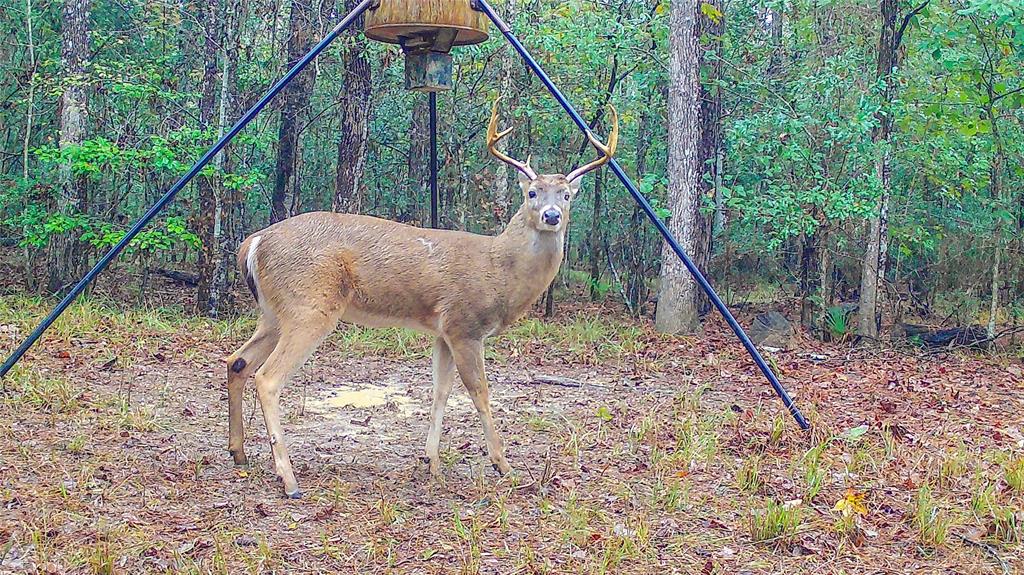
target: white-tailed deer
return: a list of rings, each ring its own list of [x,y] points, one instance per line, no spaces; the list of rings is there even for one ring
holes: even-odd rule
[[[547,288],[560,266],[570,205],[582,175],[608,162],[615,150],[618,132],[617,116],[612,108],[612,127],[607,146],[588,133],[590,141],[603,155],[568,174],[537,175],[527,162],[519,162],[500,152],[495,145],[513,129],[498,131],[498,104],[495,100],[487,133],[488,151],[518,170],[524,203],[500,235],[493,237],[455,231],[423,229],[367,216],[323,212],[302,214],[282,221],[249,236],[239,247],[238,264],[262,311],[255,334],[227,360],[229,408],[229,450],[238,466],[248,464],[243,445],[242,397],[245,380],[253,373],[278,476],[283,480],[286,497],[297,498],[301,495],[288,455],[279,414],[279,395],[283,386],[341,321],[373,327],[402,326],[433,335],[433,398],[425,451],[432,476],[440,473],[439,449],[443,414],[457,370],[480,416],[491,464],[502,474],[510,470],[489,407],[489,391],[484,368],[484,340],[514,323]]]

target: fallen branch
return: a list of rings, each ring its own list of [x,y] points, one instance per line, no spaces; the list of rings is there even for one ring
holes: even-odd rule
[[[531,375],[531,379],[525,383],[537,385],[554,385],[566,387],[582,387],[583,383],[574,379],[556,376],[540,374]]]
[[[194,287],[199,283],[199,275],[175,270],[164,269],[160,269],[156,271],[161,275],[168,278],[173,281]]]

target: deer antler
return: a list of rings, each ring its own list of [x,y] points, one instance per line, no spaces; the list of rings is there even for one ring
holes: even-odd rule
[[[617,112],[613,106],[609,103],[609,107],[612,117],[612,127],[607,146],[597,139],[593,132],[588,129],[586,134],[592,145],[602,152],[602,156],[585,165],[578,167],[565,177],[570,183],[586,173],[595,169],[607,163],[612,157],[617,146],[618,132],[618,119]]]
[[[490,153],[500,160],[512,166],[522,173],[531,180],[535,180],[537,175],[529,164],[529,158],[525,164],[508,156],[497,149],[497,143],[513,131],[512,126],[498,133],[498,104],[500,100],[500,95],[494,102],[492,109],[492,113],[487,130],[487,147]]]

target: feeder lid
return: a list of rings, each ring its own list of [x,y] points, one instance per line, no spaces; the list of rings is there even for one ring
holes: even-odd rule
[[[449,37],[454,32],[454,38],[450,45],[465,45],[483,42],[487,39],[487,19],[484,14],[471,8],[470,0],[379,0],[378,5],[365,13],[365,33],[368,38],[384,42],[404,45],[411,41],[420,43],[424,39],[438,36]]]

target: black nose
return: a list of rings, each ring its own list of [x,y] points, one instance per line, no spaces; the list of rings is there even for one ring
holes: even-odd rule
[[[547,209],[543,214],[543,219],[544,223],[548,224],[553,226],[558,224],[560,220],[561,214],[558,210],[552,209]]]

